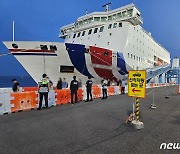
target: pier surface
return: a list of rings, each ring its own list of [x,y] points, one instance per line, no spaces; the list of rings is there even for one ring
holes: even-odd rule
[[[75,105],[70,104],[53,107],[47,110],[46,109],[39,111],[35,110],[11,114],[0,116],[0,154],[23,154],[28,153],[37,154],[41,153],[46,154],[63,154],[73,153],[112,154],[116,153],[125,154],[138,153],[142,154],[149,153],[179,153],[180,150],[168,150],[160,149],[161,143],[180,143],[180,95],[175,94],[177,86],[167,87],[155,88],[155,103],[158,107],[155,109],[150,109],[153,100],[152,89],[147,89],[147,95],[145,99],[140,99],[140,119],[144,124],[144,128],[140,130],[136,130],[129,125],[125,123],[125,121],[132,110],[132,106],[133,98],[126,95],[111,96],[106,100],[97,99],[92,102],[82,102]],[[169,99],[164,98],[168,95]]]

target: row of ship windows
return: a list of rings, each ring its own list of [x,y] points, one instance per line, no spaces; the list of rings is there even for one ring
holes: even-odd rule
[[[104,28],[104,26],[99,27],[101,28],[96,27],[98,28],[94,28],[94,32],[93,29],[89,29],[88,34],[89,35],[91,35],[93,31],[94,34],[98,32],[98,30],[99,28],[99,32],[103,32]],[[113,23],[115,24],[110,24],[108,25],[108,29],[120,27],[122,27],[122,23]],[[77,33],[74,33],[73,38],[83,36],[85,35],[86,31],[83,31],[81,36],[81,32]]]
[[[130,58],[136,60],[140,62],[141,62],[145,61],[141,58],[132,54],[128,53],[128,58]],[[150,64],[153,64],[153,62],[149,60],[146,61]]]
[[[151,33],[149,32],[144,32],[144,31],[142,28],[143,34],[140,32],[142,31],[140,31],[134,27],[134,30],[137,31],[138,34],[138,31],[141,36],[141,33],[144,39],[144,34],[148,36],[147,41],[148,39],[148,43],[149,42],[155,47],[160,49],[158,50],[161,50],[161,46],[158,44],[157,44],[155,40],[150,38],[149,40],[149,37],[151,37]],[[132,37],[135,39],[135,36]],[[138,43],[138,39],[137,37],[137,41]],[[131,33],[130,36],[131,38]],[[140,43],[141,43],[141,42],[140,41]]]

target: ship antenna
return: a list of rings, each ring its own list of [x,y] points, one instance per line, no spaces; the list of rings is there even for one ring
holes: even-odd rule
[[[109,5],[113,4],[111,3],[113,2],[110,2],[106,4],[101,7],[106,7],[105,11],[108,12],[109,10]]]
[[[12,37],[14,43],[15,38],[14,40],[15,36],[15,28],[14,19],[13,21],[12,26],[13,30],[12,28],[13,32],[12,30]]]
[[[86,10],[86,16],[88,13],[87,8]]]

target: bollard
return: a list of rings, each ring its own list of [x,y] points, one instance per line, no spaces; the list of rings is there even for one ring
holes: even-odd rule
[[[152,109],[156,109],[156,106],[154,102],[154,88],[153,91],[153,103],[152,103],[150,108]]]
[[[140,129],[144,128],[144,126],[143,122],[140,122],[139,119],[140,118],[139,113],[140,113],[139,108],[139,99],[140,98],[136,97],[136,120],[134,120],[133,119],[132,124],[135,129]]]
[[[136,97],[136,120],[139,121],[139,99],[140,98]]]

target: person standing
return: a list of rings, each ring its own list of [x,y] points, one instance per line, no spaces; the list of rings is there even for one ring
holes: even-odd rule
[[[108,95],[107,97],[107,86],[108,82],[105,78],[102,82],[102,91],[103,95],[102,99],[107,99]]]
[[[60,77],[59,80],[58,80],[56,88],[58,89],[62,89],[62,79]]]
[[[68,88],[68,83],[66,82],[66,78],[63,78],[62,84],[62,88]]]
[[[122,83],[121,94],[125,94],[125,79],[122,79]]]
[[[78,84],[78,88],[82,88],[82,83],[81,79],[79,79]]]
[[[44,96],[45,103],[45,107],[48,108],[48,93],[50,88],[49,81],[47,78],[47,76],[48,75],[44,74],[43,73],[42,78],[39,82],[38,85],[39,99],[39,107],[36,109],[41,110],[42,108],[42,102]]]
[[[89,95],[90,97],[90,101],[94,100],[92,98],[92,86],[93,82],[91,78],[92,77],[88,77],[88,79],[86,83],[86,85],[87,97],[86,102],[89,102]]]
[[[76,80],[76,76],[73,76],[73,79],[70,84],[71,96],[71,103],[74,104],[73,100],[74,94],[75,96],[75,103],[77,103],[78,99],[77,95],[78,87],[78,81]]]
[[[16,79],[12,79],[13,85],[12,89],[14,93],[15,92],[19,92],[20,89],[18,81]]]

